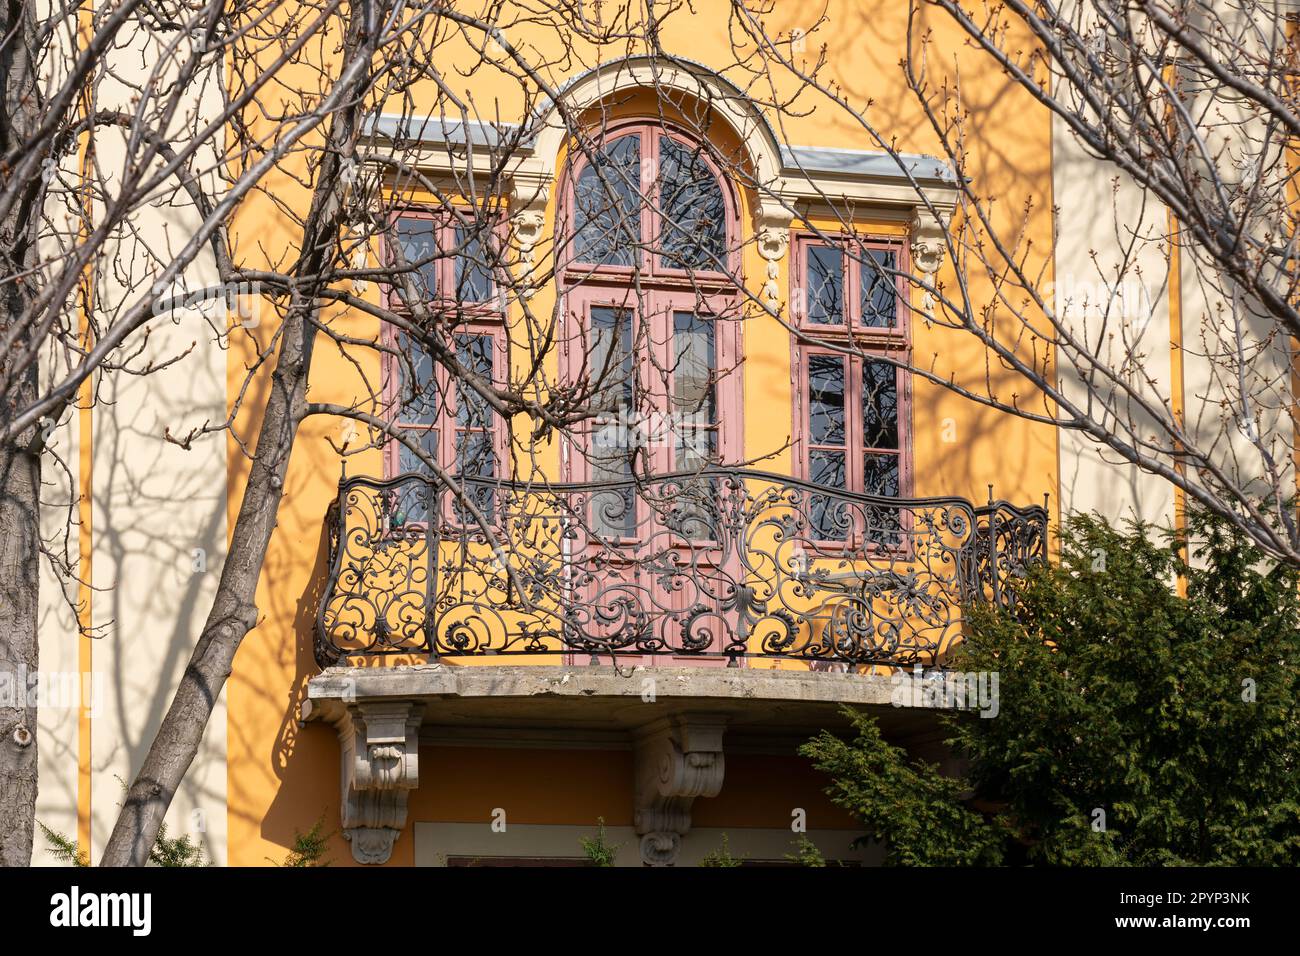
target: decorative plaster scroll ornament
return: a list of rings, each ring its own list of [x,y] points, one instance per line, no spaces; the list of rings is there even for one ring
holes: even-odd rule
[[[534,267],[537,245],[541,240],[545,223],[545,214],[553,175],[539,159],[525,159],[512,174],[510,200],[512,238],[518,250],[519,293],[522,298],[531,298],[536,289],[531,273]]]
[[[534,264],[536,247],[541,237],[545,221],[545,215],[543,209],[527,208],[512,215],[512,226],[513,236],[519,252],[519,269],[521,285],[521,295],[525,298],[531,298],[536,289],[530,277]]]
[[[790,216],[783,211],[772,215],[761,215],[757,230],[757,244],[759,253],[766,262],[766,277],[762,292],[763,298],[769,306],[774,306],[779,298],[779,264],[788,252]]]
[[[353,250],[351,268],[359,271],[365,269],[368,257],[368,236],[365,222],[354,222],[349,228],[350,240],[353,244]],[[359,295],[364,293],[368,287],[367,279],[357,277],[352,280],[352,286],[354,293]]]
[[[671,866],[677,861],[682,837],[690,830],[690,810],[695,797],[715,797],[721,789],[725,767],[722,739],[725,728],[725,717],[705,714],[682,714],[653,723],[636,733],[635,752],[634,830],[641,836],[640,852],[643,863],[650,866]]]
[[[933,286],[939,269],[942,264],[946,249],[946,225],[927,212],[918,211],[913,218],[911,252],[913,264],[928,285]],[[934,293],[929,289],[923,289],[923,309],[926,318],[931,318],[936,302]]]
[[[350,842],[354,859],[361,864],[380,864],[388,861],[395,841],[405,825],[409,791],[418,787],[418,733],[423,711],[423,704],[406,701],[351,704],[337,724],[342,756],[341,779],[342,795],[341,812],[344,837]]]

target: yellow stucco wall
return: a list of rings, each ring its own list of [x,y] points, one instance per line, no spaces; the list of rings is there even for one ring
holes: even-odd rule
[[[290,467],[279,517],[257,595],[261,621],[240,649],[228,689],[228,827],[231,864],[258,865],[282,857],[295,836],[324,814],[327,827],[338,828],[338,746],[330,727],[300,724],[298,714],[306,682],[317,670],[311,656],[312,625],[324,576],[324,515],[337,490],[340,462],[325,438],[338,435],[338,422],[315,418],[303,425]],[[631,767],[628,753],[445,749],[421,751],[421,788],[412,795],[409,819],[473,819],[501,802],[475,787],[509,787],[523,820],[591,825],[598,814],[612,824],[626,823],[631,811]],[[991,483],[999,497],[1029,504],[1056,490],[1057,456],[1055,433],[1014,417],[982,409],[942,388],[915,383],[911,426],[916,495],[954,494],[983,502]],[[1051,257],[1050,123],[997,69],[964,46],[946,23],[935,19],[936,46],[957,62],[981,139],[970,143],[969,170],[978,177],[981,192],[998,198],[993,214],[1000,227],[1011,229],[1033,200],[1025,225],[1035,256]],[[872,98],[871,118],[907,152],[935,153],[937,146],[897,69],[907,26],[905,4],[837,0],[828,7],[829,24],[808,37],[810,50],[826,42],[828,73],[855,102]],[[747,457],[784,443],[791,418],[790,337],[776,322],[748,322],[744,331],[745,440]],[[781,825],[789,820],[789,794],[773,788],[795,770],[747,770],[744,758],[729,759],[727,790],[715,801],[699,801],[698,825]],[[285,175],[243,204],[230,231],[238,259],[255,266],[279,255],[291,260],[299,236],[270,199],[306,210],[307,195]],[[665,21],[661,38],[666,49],[722,68],[731,62],[724,5],[705,5]],[[915,328],[914,352],[941,373],[981,391],[987,362],[982,347],[969,336]],[[783,117],[777,135],[795,145],[871,148],[873,144],[839,112],[805,95],[807,114]],[[312,400],[347,402],[360,396],[359,376],[333,345],[322,340],[315,355]],[[485,116],[519,109],[518,90],[505,78],[484,73],[462,82]],[[233,403],[255,352],[248,340],[236,335],[228,356],[228,388]],[[229,523],[234,524],[248,463],[233,439],[229,446]],[[1014,393],[1030,408],[1035,397],[1023,383],[994,370],[994,389],[1004,400]],[[257,427],[250,414],[266,385],[262,378],[237,420],[238,433],[251,439]],[[797,4],[780,5],[769,21],[773,30],[803,26]],[[985,275],[967,276],[975,301],[991,301],[994,293]],[[412,862],[411,822],[394,851],[393,863]],[[349,461],[349,473],[380,471],[379,453]],[[750,244],[745,274],[759,278],[762,264]],[[352,862],[345,845],[336,836],[332,857],[338,865]],[[274,328],[269,317],[249,333],[264,344]],[[510,39],[554,47],[554,38],[540,33]],[[548,310],[552,293],[544,289],[533,302],[538,311]],[[780,289],[789,289],[789,255],[781,262]],[[351,331],[373,336],[373,323],[356,320]],[[764,466],[772,470],[789,470],[789,454]],[[554,220],[555,196],[548,205],[548,229]],[[746,209],[741,228],[753,228]],[[953,282],[951,262],[941,274]]]

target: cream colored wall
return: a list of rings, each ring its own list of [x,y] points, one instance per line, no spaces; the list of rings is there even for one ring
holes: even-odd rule
[[[224,352],[214,343],[212,331],[201,316],[192,314],[159,323],[149,342],[160,355],[174,354],[193,342],[197,346],[183,362],[146,378],[120,377],[104,385],[107,400],[95,413],[94,569],[98,590],[93,601],[95,618],[107,631],[95,647],[95,669],[106,685],[106,704],[93,720],[92,847],[102,849],[114,824],[122,794],[122,781],[130,782],[142,763],[181,676],[213,598],[226,544],[224,442],[220,433],[197,441],[188,452],[162,439],[164,428],[178,435],[205,421],[219,421],[224,411]],[[170,836],[191,833],[218,863],[225,860],[225,699],[221,699],[197,755],[166,817]]]
[[[1077,331],[1089,333],[1095,345],[1102,330],[1097,316],[1086,315],[1072,289],[1082,282],[1096,283],[1123,263],[1122,289],[1138,292],[1139,303],[1123,302],[1122,323],[1113,322],[1100,338],[1102,354],[1116,360],[1130,348],[1137,359],[1126,368],[1125,380],[1141,399],[1168,409],[1182,420],[1192,440],[1232,482],[1254,494],[1267,492],[1263,478],[1274,465],[1281,487],[1294,488],[1291,361],[1284,338],[1248,354],[1240,372],[1226,360],[1240,340],[1257,344],[1267,341],[1272,323],[1256,315],[1249,304],[1224,289],[1209,258],[1183,234],[1175,251],[1167,238],[1176,227],[1165,208],[1112,165],[1088,156],[1060,118],[1053,119],[1053,187],[1059,215],[1055,252],[1057,312]],[[1097,512],[1113,521],[1136,517],[1165,526],[1175,523],[1175,491],[1170,481],[1141,471],[1078,432],[1062,431],[1059,436],[1062,511]],[[1190,92],[1190,114],[1218,117],[1206,144],[1229,183],[1242,174],[1239,160],[1259,161],[1250,144],[1263,138],[1257,120],[1220,92]],[[1259,164],[1267,175],[1286,175],[1285,158],[1276,149]],[[1060,379],[1067,394],[1082,397],[1083,389],[1061,360]],[[1215,7],[1229,25],[1245,14],[1234,4]],[[1237,423],[1249,417],[1257,439]],[[1261,238],[1272,224],[1258,223]]]
[[[78,700],[61,696],[60,701],[41,700],[37,718],[38,754],[38,787],[36,821],[74,839],[78,828]],[[79,449],[78,417],[75,410],[67,412],[47,440],[48,447],[68,468],[56,464],[48,452],[42,463],[41,524],[46,547],[56,553],[63,554],[66,541],[75,557],[78,543],[78,529],[75,523]],[[77,585],[56,573],[48,560],[40,559],[38,633],[40,671],[59,675],[60,685],[69,680],[80,683],[77,618],[71,602],[77,599]],[[32,865],[58,865],[47,849],[47,842],[38,828],[34,842]],[[70,539],[66,539],[70,506],[73,518]]]
[[[35,816],[38,823],[76,840],[78,833],[80,716],[83,683],[94,689],[94,675],[81,672],[81,642],[75,605],[79,598],[78,580],[56,570],[55,563],[45,557],[39,558],[38,648],[40,672],[62,688],[73,687],[72,699],[62,692],[57,700],[42,698],[37,709],[38,787]],[[41,530],[45,546],[58,562],[76,564],[80,549],[78,499],[82,470],[81,420],[77,408],[67,408],[57,422],[45,421],[47,450],[41,461]],[[77,22],[70,16],[51,35],[51,46],[42,80],[48,90],[57,86]],[[37,826],[31,863],[40,866],[60,865],[48,851],[50,845]],[[41,383],[49,383],[66,370],[66,364],[50,352],[42,354]],[[67,239],[50,237],[41,246],[41,257],[55,262],[67,252]],[[72,219],[62,219],[64,207],[52,201],[50,211],[65,234],[76,234]],[[74,176],[81,158],[75,153],[61,159],[60,168],[65,174]],[[51,3],[41,2],[38,16],[52,18]],[[57,189],[60,181],[55,179],[50,189]]]
[[[220,434],[196,442],[188,453],[161,440],[164,427],[176,434],[224,415],[224,353],[214,345],[202,319],[188,315],[175,325],[165,320],[151,338],[151,353],[171,356],[195,340],[202,346],[178,365],[145,378],[122,377],[103,384],[103,404],[94,412],[94,526],[92,622],[103,629],[92,647],[92,670],[80,672],[77,620],[63,590],[77,600],[76,582],[64,581],[42,562],[40,638],[41,671],[61,684],[79,679],[90,715],[92,856],[103,847],[116,817],[123,785],[138,769],[180,677],[214,591],[226,543],[224,443]],[[43,700],[39,712],[39,788],[37,820],[74,838],[78,830],[78,701],[61,694],[57,702]],[[225,722],[223,701],[168,816],[170,834],[192,833],[218,863],[225,860]],[[47,540],[56,546],[65,531],[70,488],[67,475],[47,465],[43,470],[43,521]],[[73,411],[53,435],[55,450],[73,465],[73,488],[78,480],[79,416]],[[33,863],[53,862],[39,833]],[[206,572],[192,572],[194,548],[206,551]],[[72,524],[71,550],[76,554],[78,525]]]
[[[160,314],[133,341],[144,346],[128,363],[135,369],[160,366],[145,376],[116,372],[96,378],[98,402],[88,417],[69,412],[69,424],[56,433],[75,461],[89,424],[93,513],[90,564],[80,569],[92,577],[94,589],[89,611],[98,639],[88,644],[93,698],[89,724],[90,746],[80,759],[90,781],[78,781],[78,747],[84,745],[76,709],[41,709],[39,820],[70,836],[78,834],[78,805],[90,831],[90,857],[96,861],[116,819],[124,788],[138,771],[175,690],[213,598],[226,547],[227,476],[223,433],[197,438],[188,450],[164,439],[206,424],[219,425],[226,417],[226,353],[217,339],[228,318],[219,299],[199,308]],[[187,242],[201,218],[171,180],[109,243],[96,277],[96,315],[103,324],[151,288],[158,270]],[[192,835],[217,864],[226,860],[226,724],[223,699],[218,704],[202,746],[167,816],[168,836]],[[58,580],[48,573],[42,583],[41,655],[43,669],[77,670],[81,653],[75,619],[58,594]],[[163,59],[147,38],[129,32],[113,54],[116,77],[97,86],[97,108],[123,107]],[[200,78],[176,125],[188,127],[219,110],[220,91],[216,76]],[[111,129],[96,136],[97,163],[105,172],[124,169],[123,146]],[[184,272],[190,290],[217,283],[210,248]],[[50,534],[63,529],[63,515],[44,511]],[[49,495],[54,502],[71,494],[66,477]],[[43,837],[37,836],[35,858],[48,861]],[[70,551],[77,554],[78,528],[72,527]]]
[[[1213,449],[1215,465],[1251,495],[1267,495],[1273,481],[1294,495],[1295,409],[1291,340],[1275,333],[1279,324],[1255,303],[1217,281],[1217,271],[1199,247],[1186,247],[1181,259],[1181,306],[1187,428],[1199,446]],[[1248,104],[1219,90],[1188,90],[1188,108],[1193,116],[1206,116],[1206,147],[1223,181],[1230,185],[1260,183],[1265,193],[1284,196],[1295,171],[1282,149],[1285,140],[1275,133],[1270,141],[1259,112],[1247,109]],[[1254,7],[1223,1],[1214,7],[1224,26],[1259,57],[1266,56],[1265,43],[1284,41],[1268,34],[1269,27],[1298,9],[1293,0],[1267,0]],[[1246,226],[1260,244],[1274,243],[1279,230],[1274,208],[1260,211]],[[1223,358],[1235,354],[1240,341],[1249,345],[1240,369]],[[1275,479],[1267,478],[1275,466]],[[1260,145],[1268,140],[1267,153]],[[1222,29],[1218,23],[1205,28]]]
[[[92,847],[102,848],[116,819],[124,781],[130,781],[141,765],[174,693],[212,601],[225,552],[227,487],[223,434],[202,436],[187,450],[164,439],[166,433],[184,437],[192,428],[224,421],[226,355],[217,338],[228,320],[224,302],[210,300],[202,306],[161,315],[150,325],[145,359],[184,358],[147,376],[116,375],[103,383],[94,423],[95,584],[94,618],[108,629],[95,651],[96,669],[105,675],[108,702],[93,722]],[[201,747],[166,817],[170,835],[191,834],[217,863],[225,863],[226,799],[224,700],[219,700]],[[103,292],[110,301],[140,295],[161,262],[168,263],[202,221],[183,194],[168,186],[154,206],[137,216],[138,236],[123,234],[114,258],[130,266],[103,277]],[[212,116],[221,108],[216,77],[195,83],[196,98],[185,108],[192,117]],[[218,282],[211,251],[208,247],[186,272],[186,286],[192,290]],[[137,69],[158,59],[139,41],[120,55]],[[100,97],[129,99],[129,73],[119,89],[102,89]]]
[[[1130,354],[1145,356],[1141,363],[1130,367],[1126,379],[1148,399],[1158,402],[1174,387],[1170,345],[1169,266],[1160,238],[1168,230],[1164,210],[1143,198],[1132,182],[1115,183],[1116,169],[1087,155],[1060,118],[1053,118],[1053,198],[1059,214],[1055,251],[1056,280],[1053,299],[1056,311],[1072,333],[1096,347],[1118,366]],[[1134,518],[1161,524],[1173,522],[1174,491],[1170,483],[1124,462],[1118,454],[1077,431],[1059,431],[1061,512],[1098,513],[1115,522]],[[1086,407],[1085,371],[1067,363],[1062,355],[1057,368],[1064,395]],[[1102,298],[1107,283],[1122,290],[1107,316]],[[1118,239],[1124,228],[1132,228],[1145,239],[1126,248]]]

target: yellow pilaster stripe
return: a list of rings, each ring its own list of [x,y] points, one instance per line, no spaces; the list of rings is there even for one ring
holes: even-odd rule
[[[1183,324],[1181,304],[1181,258],[1179,225],[1171,211],[1169,218],[1170,251],[1169,308],[1171,357],[1171,411],[1180,428],[1185,428],[1185,401],[1183,335]],[[1175,527],[1181,535],[1186,532],[1186,497],[1182,488],[1174,487],[1174,515]],[[1181,596],[1186,597],[1187,583],[1185,577],[1179,576],[1178,589]],[[1185,464],[1176,458],[1174,465],[1179,474],[1185,474]],[[1188,557],[1184,547],[1184,561]]]
[[[1180,429],[1186,429],[1185,404],[1185,383],[1181,278],[1181,244],[1179,223],[1171,210],[1167,215],[1170,248],[1169,257],[1168,305],[1170,329],[1171,394],[1170,399],[1171,412]],[[1180,535],[1186,533],[1186,496],[1182,488],[1174,487],[1174,524]],[[1170,90],[1177,96],[1179,84],[1177,71],[1171,66],[1165,68],[1165,78]],[[1180,575],[1177,583],[1178,593],[1186,598],[1187,588],[1186,578]],[[1179,475],[1185,475],[1185,463],[1176,457],[1174,466]],[[1171,104],[1166,119],[1171,125],[1176,122]],[[1187,560],[1189,556],[1185,547],[1182,559]]]
[[[93,376],[88,376],[78,391],[78,480],[79,562],[80,581],[78,587],[78,664],[81,686],[78,710],[77,842],[80,851],[87,860],[91,858],[92,723],[85,688],[92,678],[94,662],[92,633],[93,619]],[[81,282],[78,332],[83,348],[88,351],[91,345],[90,313],[94,303],[94,267],[89,265]],[[79,143],[79,173],[83,183],[89,182],[92,171],[92,133],[87,132]],[[78,21],[81,43],[85,48],[93,34],[93,1],[79,7]],[[85,242],[93,212],[93,197],[83,191],[80,237]],[[90,115],[93,106],[91,90],[88,86],[81,94],[82,115]]]

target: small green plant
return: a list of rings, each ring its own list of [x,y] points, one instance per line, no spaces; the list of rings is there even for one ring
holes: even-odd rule
[[[89,867],[89,862],[84,853],[80,850],[76,841],[52,829],[38,821],[37,824],[51,845],[47,851],[61,862],[68,863],[76,867]]]
[[[785,855],[786,859],[798,865],[808,867],[826,867],[827,863],[815,843],[804,834],[797,841],[793,841],[794,852]]]
[[[206,858],[202,847],[187,834],[176,838],[168,838],[166,824],[160,826],[157,839],[149,857],[149,864],[161,867],[205,867],[212,864]]]
[[[323,816],[305,833],[295,830],[295,841],[288,854],[278,866],[291,868],[310,867],[328,867],[331,861],[324,859],[328,841],[332,834],[324,832],[324,818]]]
[[[599,867],[613,867],[621,845],[611,845],[608,841],[603,817],[598,817],[598,832],[595,838],[581,837],[579,841],[585,854],[591,865]]]
[[[873,716],[846,709],[845,714],[856,732],[856,739],[844,740],[826,731],[800,747],[800,753],[812,759],[817,769],[832,779],[827,793],[836,804],[846,809],[866,827],[866,837],[886,840],[885,865],[930,866],[998,865],[1003,861],[1000,836],[989,827],[982,815],[962,800],[969,783],[942,775],[936,766],[911,759],[903,749],[886,740]]]
[[[705,867],[738,867],[742,865],[743,859],[734,856],[730,853],[728,835],[724,832],[721,838],[721,847],[709,852],[701,859],[700,866]]]
[[[187,834],[177,838],[167,838],[166,823],[159,828],[158,838],[149,856],[149,864],[161,867],[202,867],[210,865],[201,846]],[[88,867],[90,863],[86,855],[79,847],[77,841],[38,822],[38,825],[51,845],[48,851],[59,860],[77,867]]]
[[[952,750],[964,759],[965,772],[953,777],[886,739],[870,714],[849,712],[855,734],[844,740],[825,732],[799,749],[832,781],[827,795],[859,821],[869,838],[882,841],[884,865],[933,866],[1296,866],[1300,861],[1300,734],[1300,571],[1266,559],[1227,520],[1188,509],[1186,535],[1135,524],[1115,528],[1097,516],[1072,515],[1058,532],[1059,558],[1035,565],[1015,584],[1014,613],[999,602],[971,605],[963,640],[946,660],[952,674],[996,676],[997,714],[953,710],[943,716]]]

